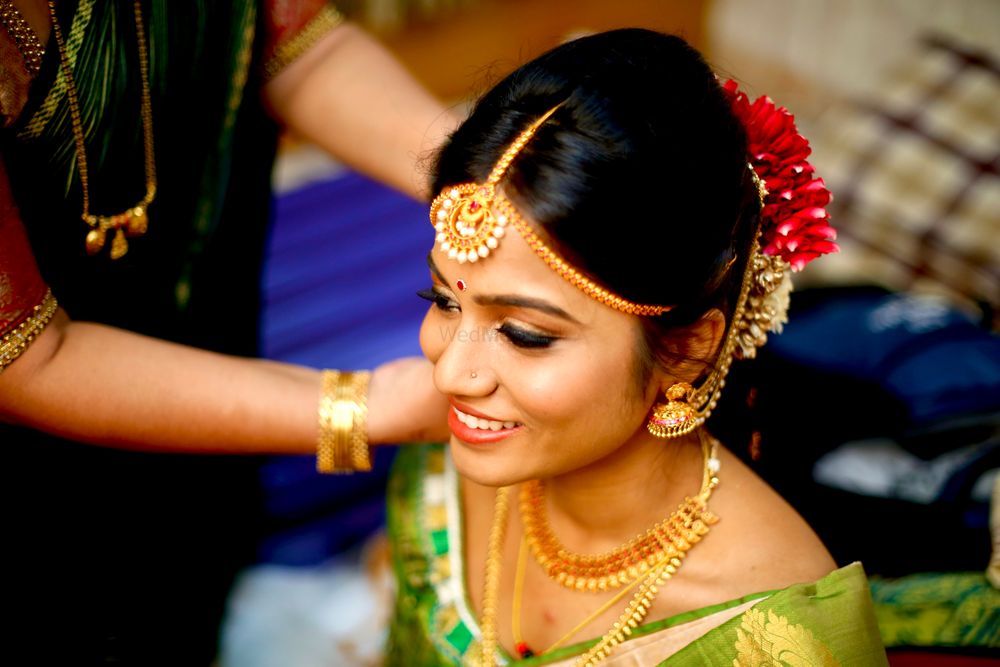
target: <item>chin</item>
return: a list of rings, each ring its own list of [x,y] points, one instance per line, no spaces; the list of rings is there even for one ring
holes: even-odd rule
[[[479,485],[496,488],[513,485],[533,478],[513,449],[507,449],[500,445],[489,446],[471,445],[453,436],[450,440],[451,457],[458,473],[463,477]]]

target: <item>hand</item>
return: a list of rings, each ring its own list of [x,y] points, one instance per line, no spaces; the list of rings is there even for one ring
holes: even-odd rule
[[[421,357],[407,357],[383,364],[373,371],[369,387],[368,400],[368,422],[369,440],[371,444],[383,444],[413,442],[442,442],[448,440],[447,413],[449,405],[445,397],[435,389],[433,378],[433,364]]]

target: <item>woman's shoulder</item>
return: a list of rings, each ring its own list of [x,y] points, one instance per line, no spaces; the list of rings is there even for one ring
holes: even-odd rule
[[[817,535],[801,516],[765,482],[730,452],[724,450],[720,456],[722,460],[721,483],[711,499],[710,507],[720,519],[699,549],[703,550],[703,562],[716,570],[709,579],[722,589],[716,593],[730,599],[758,592],[782,589],[792,585],[820,580],[836,569],[836,564]]]

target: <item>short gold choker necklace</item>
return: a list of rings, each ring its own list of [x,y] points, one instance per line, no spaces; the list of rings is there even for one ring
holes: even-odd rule
[[[617,588],[645,575],[653,565],[663,559],[681,556],[709,530],[708,526],[715,521],[715,517],[706,509],[704,500],[700,496],[688,497],[670,516],[620,547],[602,554],[576,554],[562,545],[551,529],[545,511],[544,484],[536,480],[522,484],[520,496],[520,509],[526,540],[535,559],[549,577],[565,587],[581,591],[597,592]],[[709,470],[706,466],[706,475],[711,476]]]
[[[660,587],[677,572],[687,551],[705,535],[718,518],[707,509],[707,503],[718,482],[719,460],[717,456],[717,442],[699,428],[704,461],[702,485],[696,497],[688,498],[666,519],[621,547],[600,555],[580,555],[567,551],[550,532],[541,502],[536,503],[536,482],[522,485],[521,504],[526,543],[530,546],[534,538],[545,557],[544,563],[536,552],[536,559],[547,575],[564,586],[581,591],[597,591],[622,586],[623,590],[589,616],[547,650],[560,646],[621,598],[636,589],[631,600],[614,625],[596,644],[576,661],[577,667],[590,667],[603,660],[641,624],[652,605]],[[498,488],[486,563],[482,618],[482,665],[494,666],[497,643],[496,616],[503,545],[507,520],[510,487]],[[516,575],[512,622],[517,651],[522,658],[533,654],[520,636],[520,577]],[[534,530],[543,526],[549,537],[543,540],[537,532],[533,535],[524,511],[527,501],[529,513],[534,512]],[[609,580],[613,577],[616,583],[612,586]]]
[[[86,237],[86,251],[92,255],[98,253],[106,244],[109,233],[113,233],[110,254],[111,259],[119,259],[128,252],[126,236],[133,237],[140,236],[146,232],[148,225],[147,212],[156,195],[157,186],[155,165],[151,103],[149,87],[148,56],[140,4],[139,0],[134,1],[134,8],[141,79],[141,107],[143,134],[146,192],[142,200],[122,213],[107,216],[95,215],[90,212],[89,179],[82,120],[76,88],[68,58],[64,40],[57,18],[54,0],[49,0],[48,6],[60,59],[60,65],[65,79],[77,160],[82,190],[83,208],[81,219],[91,228]]]

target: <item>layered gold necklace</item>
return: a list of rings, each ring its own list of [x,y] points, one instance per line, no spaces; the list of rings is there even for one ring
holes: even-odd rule
[[[48,6],[60,59],[60,64],[65,81],[75,147],[76,158],[81,182],[83,205],[82,220],[91,228],[86,237],[86,251],[93,256],[106,246],[108,236],[112,235],[110,254],[111,259],[119,259],[127,253],[129,247],[125,236],[134,237],[144,234],[148,227],[148,208],[155,198],[157,185],[155,163],[147,49],[140,4],[139,0],[134,1],[134,9],[140,70],[142,120],[146,193],[140,201],[121,213],[110,215],[95,215],[90,212],[89,176],[85,146],[85,137],[77,92],[62,32],[57,19],[54,0],[49,0]]]
[[[547,576],[561,585],[579,591],[599,592],[622,586],[622,590],[548,648],[546,652],[557,648],[634,589],[632,598],[613,626],[599,642],[577,660],[577,667],[590,667],[603,660],[640,625],[651,607],[660,587],[676,573],[688,551],[705,535],[718,518],[708,510],[707,503],[718,482],[717,442],[699,429],[704,463],[701,489],[697,495],[686,498],[670,516],[618,548],[602,554],[577,554],[566,549],[553,534],[544,511],[544,486],[536,481],[522,484],[520,503],[524,534],[518,560],[512,609],[512,627],[517,650],[521,658],[533,655],[520,635],[520,609],[525,555],[529,548]],[[485,571],[482,619],[482,665],[494,665],[497,645],[496,616],[503,548],[507,519],[510,487],[504,487],[497,491]]]
[[[687,498],[670,516],[620,547],[606,553],[594,555],[573,553],[561,544],[549,525],[545,511],[544,485],[538,480],[523,484],[520,495],[520,509],[527,543],[536,561],[549,577],[565,587],[580,591],[601,592],[620,587],[646,574],[649,569],[664,558],[672,558],[681,555],[706,534],[714,517],[705,509],[703,501],[697,496]]]

